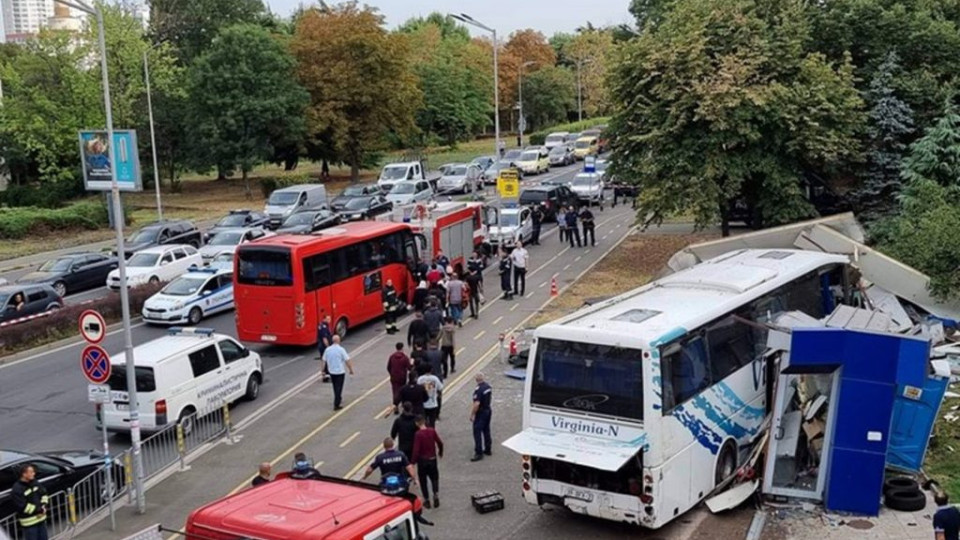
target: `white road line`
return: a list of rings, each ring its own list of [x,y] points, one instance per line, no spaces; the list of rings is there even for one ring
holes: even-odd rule
[[[574,261],[575,262],[579,262],[582,258],[582,256],[577,256]]]
[[[455,351],[455,355],[460,355],[465,349],[465,347],[462,347]]]
[[[280,368],[304,358],[304,356],[300,355],[302,356],[297,356],[289,360],[268,368],[264,370],[264,373],[268,373],[272,371]]]
[[[592,250],[593,249],[587,249],[585,252],[585,254],[589,254]]]
[[[564,271],[568,270],[571,266],[571,264],[567,264],[563,269],[563,271]]]
[[[519,306],[519,304],[514,304],[510,309],[510,311],[515,311]]]
[[[602,238],[602,240],[608,239],[606,238],[610,235],[604,235]]]
[[[473,339],[476,340],[480,338],[485,334],[485,330],[482,330],[484,331],[480,331],[477,335],[475,335]]]
[[[525,298],[530,299],[534,294],[533,290],[532,292],[527,294],[525,297]]]
[[[498,324],[503,318],[503,316],[501,316],[499,317],[493,321],[492,326],[494,326]]]
[[[343,448],[347,446],[347,445],[359,436],[361,432],[359,431],[357,432],[356,432],[341,443],[340,442],[339,448]]]
[[[538,287],[538,288],[542,288],[547,285],[548,282],[544,281],[546,282],[542,282]]]

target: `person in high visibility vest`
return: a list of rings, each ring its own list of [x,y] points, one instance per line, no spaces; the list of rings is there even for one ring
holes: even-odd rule
[[[36,473],[34,465],[26,464],[20,468],[20,477],[11,490],[11,496],[17,515],[17,519],[23,533],[24,540],[48,540],[48,535],[46,527],[48,495],[44,487],[35,480]]]

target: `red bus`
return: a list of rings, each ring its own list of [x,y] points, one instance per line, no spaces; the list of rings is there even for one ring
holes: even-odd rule
[[[234,291],[238,336],[241,341],[305,346],[315,344],[318,325],[324,316],[331,315],[335,333],[345,337],[348,328],[371,320],[383,314],[381,291],[387,280],[392,280],[399,297],[410,302],[415,286],[411,273],[419,262],[418,243],[423,241],[407,224],[366,221],[345,224],[309,235],[277,235],[241,245],[235,258]]]

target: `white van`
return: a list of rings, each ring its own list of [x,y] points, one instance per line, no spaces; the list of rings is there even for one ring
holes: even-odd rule
[[[546,136],[543,147],[544,146],[549,150],[556,146],[564,143],[569,132],[553,132]]]
[[[263,210],[269,216],[269,227],[278,228],[287,217],[301,210],[327,208],[328,203],[324,184],[302,184],[273,190]]]
[[[207,328],[176,328],[169,329],[170,334],[138,346],[134,350],[141,430],[155,432],[181,421],[186,434],[193,429],[194,412],[206,413],[243,398],[253,400],[258,397],[263,374],[260,356],[229,336],[218,334]],[[108,431],[129,431],[129,399],[127,391],[125,353],[120,353],[111,358],[112,370],[108,383],[111,389],[109,402],[99,407],[99,428],[105,426]]]

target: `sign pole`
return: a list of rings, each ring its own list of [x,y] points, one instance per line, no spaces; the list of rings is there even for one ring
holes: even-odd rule
[[[110,455],[108,436],[108,431],[104,422],[101,420],[101,429],[103,436],[103,452],[105,456],[106,494],[108,502],[108,506],[111,525],[111,530],[116,532],[116,522],[113,502],[114,496],[114,483],[112,477],[112,459]],[[101,402],[101,412],[103,409],[103,402]]]

